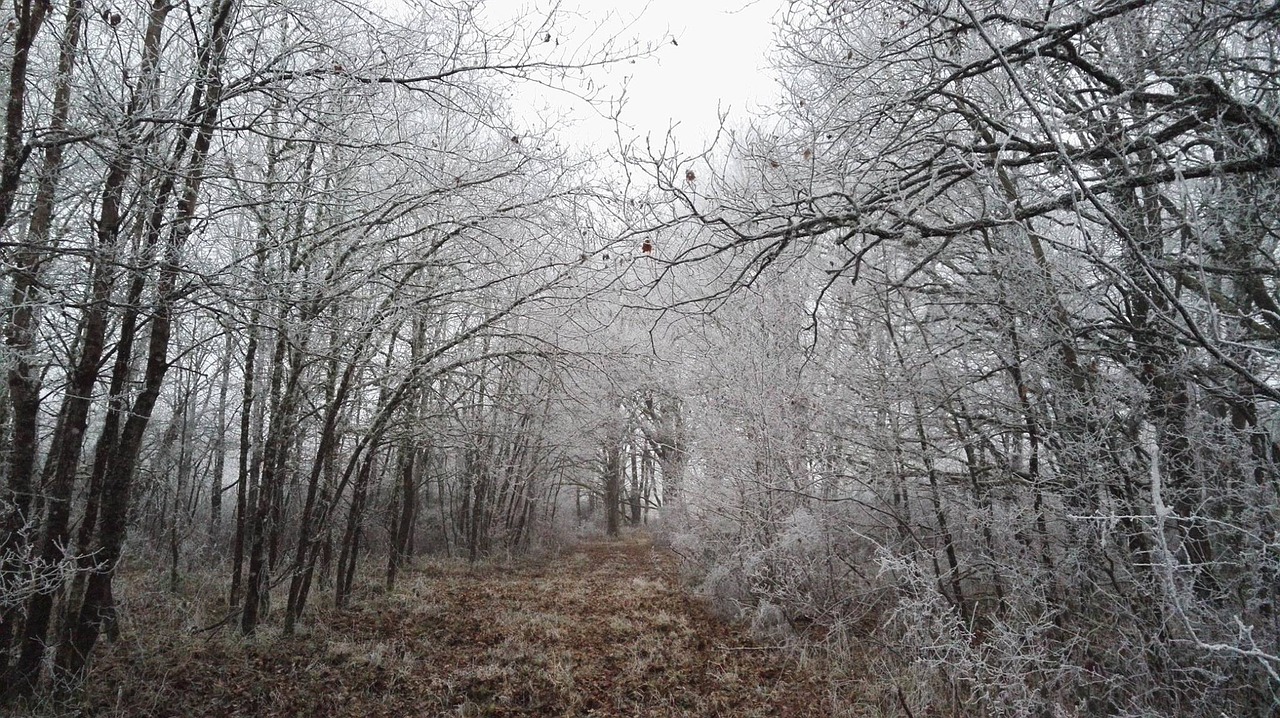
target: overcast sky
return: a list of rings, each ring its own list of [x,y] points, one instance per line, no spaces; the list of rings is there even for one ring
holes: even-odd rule
[[[620,95],[625,82],[627,100],[622,117],[636,137],[661,137],[673,123],[680,143],[689,147],[714,134],[719,123],[718,108],[729,111],[731,124],[741,124],[753,108],[771,106],[779,94],[768,63],[774,37],[772,20],[782,0],[653,0],[647,3],[622,0],[587,2],[568,0],[561,5],[568,20],[555,29],[558,34],[582,33],[595,22],[607,22],[606,31],[652,43],[669,36],[677,43],[664,42],[655,57],[596,72],[592,75],[602,98]],[[575,125],[567,140],[612,144],[613,127],[570,98],[555,98],[538,87],[525,87],[519,99],[571,117]],[[492,11],[517,14],[530,8],[528,0],[489,0]]]

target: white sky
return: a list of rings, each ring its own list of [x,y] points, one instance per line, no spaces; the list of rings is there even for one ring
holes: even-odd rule
[[[730,125],[743,125],[752,109],[772,106],[779,93],[768,63],[774,39],[773,18],[783,0],[651,0],[647,3],[622,0],[567,0],[561,4],[564,20],[553,30],[557,38],[586,33],[595,23],[607,23],[601,34],[613,33],[653,44],[669,36],[679,44],[663,43],[655,57],[590,73],[602,99],[618,96],[626,86],[626,104],[621,118],[634,138],[650,135],[659,143],[671,125],[680,144],[690,149],[713,136],[720,123],[719,111],[728,111]],[[525,86],[516,101],[572,122],[571,130],[562,133],[562,141],[607,145],[614,144],[614,127],[574,99],[555,95],[535,86]],[[488,0],[486,11],[516,16],[530,8],[528,0]]]

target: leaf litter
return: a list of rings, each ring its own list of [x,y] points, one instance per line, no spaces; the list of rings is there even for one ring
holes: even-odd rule
[[[437,561],[403,575],[395,590],[363,596],[349,610],[317,610],[304,630],[290,638],[268,633],[247,640],[226,632],[216,637],[170,633],[152,640],[108,645],[98,659],[84,696],[88,714],[100,716],[422,716],[741,716],[822,716],[824,681],[780,649],[752,644],[743,628],[724,623],[680,584],[675,559],[641,533],[620,540],[583,542],[556,558],[477,566]]]

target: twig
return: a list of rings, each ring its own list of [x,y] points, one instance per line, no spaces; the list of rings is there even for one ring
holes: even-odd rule
[[[896,696],[900,705],[900,706],[908,718],[914,718],[914,715],[907,702],[901,687],[897,685],[895,685]]]

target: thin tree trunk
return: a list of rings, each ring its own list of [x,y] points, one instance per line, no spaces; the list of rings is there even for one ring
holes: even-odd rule
[[[246,535],[251,526],[247,514],[250,503],[249,489],[252,481],[257,481],[250,464],[254,457],[250,449],[255,437],[252,432],[255,401],[256,361],[258,338],[257,322],[259,315],[256,304],[250,318],[244,366],[240,415],[236,494],[235,534],[233,540],[232,577],[228,601],[231,606],[239,605],[246,543],[252,538]]]
[[[270,530],[269,523],[275,515],[273,504],[277,495],[273,482],[277,477],[276,454],[281,452],[280,445],[284,419],[278,398],[273,400],[271,424],[263,454],[261,478],[256,489],[256,500],[248,529],[249,544],[247,576],[245,582],[245,597],[241,615],[241,629],[243,634],[250,635],[256,630],[260,614],[268,598],[269,567],[267,553]],[[283,330],[277,330],[277,338],[271,361],[270,397],[278,397],[284,373],[283,355],[286,350],[286,338]],[[294,365],[290,367],[291,380],[300,370],[301,354],[296,352]]]
[[[341,544],[337,570],[338,574],[335,595],[335,607],[345,608],[352,590],[358,555],[362,520],[367,491],[376,461],[376,452],[372,446],[368,451],[354,484],[351,503]]]
[[[225,339],[224,352],[221,366],[216,425],[216,434],[213,446],[213,464],[209,481],[210,495],[210,514],[208,534],[210,544],[216,553],[221,554],[222,542],[221,534],[223,482],[225,469],[226,435],[228,430],[227,419],[228,394],[231,377],[232,357],[234,346],[232,332],[227,331]]]
[[[324,469],[331,463],[337,440],[338,421],[357,370],[360,357],[354,357],[341,376],[340,383],[335,387],[334,382],[338,380],[335,355],[331,367],[329,385],[326,390],[328,397],[328,407],[323,420],[319,446],[308,478],[307,492],[299,527],[298,543],[295,550],[285,622],[285,635],[292,634],[295,622],[300,616],[306,601],[306,588],[310,582],[310,574],[315,562],[307,560],[313,555],[312,545],[322,519],[327,512],[327,507],[317,506]],[[336,347],[331,347],[331,351],[336,351]]]

